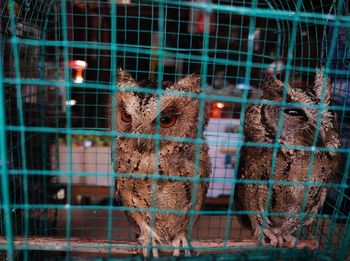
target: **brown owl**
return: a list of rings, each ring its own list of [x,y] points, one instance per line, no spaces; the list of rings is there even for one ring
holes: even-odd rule
[[[180,255],[179,247],[185,247],[189,247],[187,236],[189,229],[190,216],[188,212],[193,207],[196,212],[200,210],[206,197],[208,185],[205,181],[195,182],[189,178],[197,177],[204,178],[209,177],[211,170],[210,160],[208,154],[208,147],[206,143],[199,144],[200,148],[198,170],[195,170],[196,150],[196,144],[192,142],[181,142],[168,139],[160,139],[159,146],[155,149],[156,144],[155,139],[144,137],[131,138],[118,136],[116,140],[116,163],[115,172],[120,173],[131,173],[133,177],[116,177],[116,193],[123,205],[127,207],[145,209],[126,212],[130,219],[136,225],[139,235],[139,240],[144,247],[143,252],[144,256],[148,256],[148,247],[150,242],[152,246],[163,245],[172,245],[178,248],[174,250],[174,255]],[[123,87],[139,87],[156,88],[157,84],[147,80],[141,81],[135,81],[128,72],[118,69],[117,114],[117,131],[125,133],[148,135],[156,134],[156,120],[158,112],[160,121],[159,134],[163,136],[190,138],[196,139],[197,135],[199,112],[199,99],[171,94],[161,94],[157,104],[157,96],[149,93],[123,91]],[[196,93],[200,93],[200,78],[196,75],[190,75],[174,84],[168,83],[163,83],[163,90]],[[153,215],[153,225],[151,221],[151,213],[148,209],[152,207],[158,209]],[[207,125],[208,118],[205,113],[203,120],[202,132]],[[152,178],[156,170],[161,179],[154,179],[154,185]],[[158,256],[158,248],[152,248],[153,256]],[[152,188],[155,189],[154,200],[152,205]],[[168,179],[172,177],[177,178],[182,176],[183,180]],[[194,200],[192,199],[195,186],[197,187]],[[180,211],[182,213],[167,213],[166,211]],[[184,253],[189,256],[190,252],[187,248]],[[198,217],[194,215],[194,224]]]
[[[264,184],[250,184],[238,183],[235,192],[235,209],[242,211],[252,211],[257,213],[244,216],[239,215],[242,224],[248,225],[256,238],[263,236],[263,244],[270,246],[282,246],[284,242],[294,244],[295,240],[295,233],[299,227],[311,224],[314,219],[310,214],[316,214],[326,198],[326,187],[320,187],[320,184],[332,182],[338,168],[339,154],[331,150],[321,151],[316,148],[313,160],[310,150],[281,147],[277,149],[276,159],[274,163],[274,170],[272,174],[273,154],[273,148],[264,147],[244,146],[241,152],[240,164],[238,170],[238,179],[244,180],[271,181],[282,182],[271,186]],[[316,129],[319,128],[319,134],[317,140],[316,147],[331,148],[340,148],[340,140],[337,131],[336,114],[331,110],[308,107],[285,107],[260,104],[254,104],[247,108],[245,117],[244,132],[246,141],[267,144],[274,143],[278,132],[278,123],[281,110],[283,110],[283,122],[278,144],[285,145],[312,147]],[[323,103],[329,106],[331,86],[330,79],[325,76],[323,70],[317,70],[314,84],[305,88],[289,87],[286,98],[287,103],[297,103],[309,105],[319,105]],[[282,95],[284,87],[284,83],[277,79],[271,74],[265,74],[261,83],[263,94],[262,99],[282,102]],[[268,213],[263,227],[263,213],[265,209]],[[319,112],[321,119],[320,125],[317,127],[317,116]],[[269,190],[271,195],[266,209],[266,203]],[[325,89],[324,98],[322,101],[322,83]],[[318,183],[313,186],[306,186],[307,180],[311,183]],[[301,182],[298,184],[283,184],[283,182]],[[300,212],[306,213],[305,217],[300,219]],[[307,191],[304,204],[304,193],[306,188]],[[282,215],[268,215],[276,212]],[[311,173],[308,178],[309,168]],[[309,166],[312,159],[312,167]]]

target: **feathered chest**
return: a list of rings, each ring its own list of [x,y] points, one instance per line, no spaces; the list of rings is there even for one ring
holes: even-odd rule
[[[330,153],[318,151],[313,154],[309,151],[295,150],[286,150],[280,149],[277,153],[274,161],[273,149],[267,148],[244,147],[242,151],[242,158],[239,175],[241,179],[248,179],[267,180],[273,177],[274,180],[281,181],[305,182],[307,179],[311,182],[330,182],[332,177],[336,171],[338,159],[337,160],[338,155],[330,155]]]
[[[160,149],[157,158],[154,153],[142,153],[132,148],[131,149],[122,142],[117,142],[116,168],[116,172],[130,177],[116,177],[116,187],[123,204],[127,206],[149,208],[152,203],[152,192],[155,186],[156,191],[155,196],[158,208],[171,209],[187,209],[191,201],[193,182],[187,180],[179,181],[170,177],[189,177],[194,175],[194,165],[191,159],[183,156],[184,154],[175,146],[165,146]],[[155,180],[151,177],[156,173],[160,176]]]
[[[195,154],[190,147],[178,146],[173,144],[161,145],[158,153],[140,151],[130,146],[127,141],[117,140],[116,161],[116,172],[122,173],[141,174],[151,175],[157,172],[159,175],[174,176],[194,176],[194,168],[193,159]]]

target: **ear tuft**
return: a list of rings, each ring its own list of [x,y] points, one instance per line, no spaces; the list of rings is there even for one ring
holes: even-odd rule
[[[169,89],[173,90],[190,92],[199,93],[201,90],[201,77],[196,74],[191,74],[180,80],[169,88]]]
[[[284,83],[276,78],[272,73],[264,72],[261,75],[261,79],[260,88],[263,90],[264,94],[264,95],[271,96],[281,96],[284,87]]]
[[[323,103],[327,105],[330,103],[331,86],[331,82],[330,78],[325,75],[324,71],[324,67],[323,66],[319,69],[316,69],[315,84],[314,82],[316,96],[317,96],[321,103],[322,94],[322,90],[324,92],[324,96]]]
[[[121,68],[118,68],[117,77],[117,85],[122,87],[126,86],[125,87],[131,86],[129,87],[137,86],[137,83],[131,75],[131,74]]]

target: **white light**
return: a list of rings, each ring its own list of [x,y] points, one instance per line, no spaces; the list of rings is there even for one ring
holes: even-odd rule
[[[75,65],[81,67],[86,68],[87,64],[85,61],[81,60],[76,60],[75,63]]]
[[[83,83],[84,80],[83,77],[79,76],[76,76],[73,80],[74,83]]]
[[[85,140],[83,143],[85,148],[86,146],[87,148],[92,147],[92,141],[88,140]]]
[[[68,106],[72,106],[76,105],[76,100],[69,100],[67,101],[66,102],[67,107]]]
[[[243,84],[245,83],[240,83],[236,85],[236,88],[240,90],[249,90],[252,88],[248,85]]]
[[[220,109],[224,108],[225,104],[224,106],[224,103],[218,102],[217,101],[216,106]]]
[[[64,199],[65,197],[65,190],[64,189],[60,189],[57,193],[57,199]]]
[[[276,73],[282,73],[280,72],[284,69],[284,65],[283,61],[279,60],[278,60],[276,64],[276,62],[272,62],[267,70],[267,72],[271,73],[275,73],[274,72],[276,69]]]

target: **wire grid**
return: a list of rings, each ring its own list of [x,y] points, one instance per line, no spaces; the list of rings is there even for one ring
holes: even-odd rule
[[[267,103],[259,98],[260,71],[268,69],[277,71],[281,68],[290,82],[313,82],[315,68],[323,64],[333,80],[332,96],[335,103],[330,109],[337,111],[340,122],[342,165],[334,184],[330,184],[328,197],[314,224],[302,230],[298,239],[312,238],[320,242],[315,258],[335,258],[342,260],[348,255],[349,241],[349,200],[348,175],[350,167],[349,133],[349,74],[349,23],[347,1],[323,1],[316,3],[308,1],[133,1],[129,4],[101,1],[4,1],[1,6],[2,68],[0,77],[1,97],[1,162],[8,162],[1,165],[1,234],[6,236],[7,245],[0,245],[4,256],[28,260],[39,257],[37,249],[48,250],[46,245],[35,249],[25,244],[18,252],[13,240],[14,235],[31,236],[58,235],[66,237],[66,252],[60,253],[61,257],[72,258],[70,241],[73,236],[92,237],[100,230],[98,238],[127,240],[136,237],[122,212],[139,210],[125,208],[114,201],[114,178],[123,173],[113,173],[115,139],[117,135],[135,138],[133,134],[116,132],[116,77],[117,67],[125,68],[137,79],[154,79],[160,84],[163,80],[175,81],[193,72],[200,74],[202,79],[202,95],[189,94],[200,100],[201,111],[208,109],[212,118],[206,133],[214,166],[208,196],[226,195],[229,204],[213,207],[208,204],[199,214],[203,217],[188,239],[243,239],[247,234],[236,221],[235,216],[243,213],[232,209],[235,175],[239,161],[239,154],[226,153],[225,165],[230,165],[233,159],[235,168],[223,166],[220,150],[223,144],[234,151],[244,144],[242,125],[247,105]],[[108,186],[108,200],[102,204],[95,201],[84,203],[84,194],[78,201],[73,197],[75,186],[96,184]],[[276,257],[275,253],[282,249],[248,248],[229,248],[224,244],[222,252],[229,250],[257,252],[249,258]],[[70,60],[85,60],[88,64],[82,84],[74,81],[77,71],[70,66]],[[174,140],[199,143],[200,129],[196,140],[173,137]],[[283,257],[293,257],[293,250],[283,252]],[[223,103],[226,109],[216,110],[217,102]],[[109,98],[112,98],[112,116],[106,112],[110,109]],[[154,204],[148,211],[168,211],[157,209]],[[132,91],[155,92],[147,88]],[[63,200],[59,196],[61,187],[64,192]],[[155,135],[153,139],[169,138]],[[202,113],[199,118],[199,127],[202,120]],[[115,123],[109,128],[109,121]],[[71,100],[77,101],[72,107]]]

